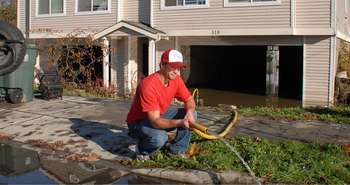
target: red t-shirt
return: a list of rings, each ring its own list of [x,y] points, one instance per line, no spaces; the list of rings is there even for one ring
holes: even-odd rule
[[[157,72],[143,79],[138,86],[134,98],[131,108],[127,116],[127,123],[133,123],[147,118],[147,112],[152,111],[159,110],[161,115],[167,110],[174,98],[178,100],[183,102],[189,99],[191,95],[180,76],[178,76],[173,80],[169,80],[168,87],[164,86],[160,79],[160,74]]]

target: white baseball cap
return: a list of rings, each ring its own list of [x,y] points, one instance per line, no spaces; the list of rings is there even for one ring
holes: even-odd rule
[[[166,49],[168,50],[164,51],[161,57],[161,62],[169,65],[174,68],[181,68],[186,67],[186,64],[183,63],[183,56],[179,51],[172,49]]]

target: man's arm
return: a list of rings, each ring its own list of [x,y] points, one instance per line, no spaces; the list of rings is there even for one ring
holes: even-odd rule
[[[151,111],[147,112],[148,117],[151,123],[154,128],[162,128],[164,129],[177,127],[188,127],[188,125],[186,126],[184,120],[182,119],[167,119],[161,118],[160,113],[161,112],[157,110],[155,111]]]
[[[184,107],[186,111],[186,116],[185,114],[184,120],[185,124],[191,125],[189,124],[194,123],[195,123],[195,116],[194,118],[195,107],[196,105],[194,100],[192,96],[188,99],[188,100],[184,102]]]
[[[193,113],[195,111],[195,107],[196,105],[194,100],[192,96],[188,99],[188,100],[184,102],[184,107],[187,112],[191,111]]]

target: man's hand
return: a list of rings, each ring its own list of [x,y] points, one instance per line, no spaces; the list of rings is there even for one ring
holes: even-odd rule
[[[195,120],[193,115],[193,111],[187,111],[186,116],[185,114],[184,121],[185,119],[189,126],[191,123],[195,123]],[[186,127],[189,128],[189,127],[190,126]]]
[[[184,118],[185,121],[183,121],[187,123],[185,123],[185,127],[189,128],[189,127],[191,123],[195,123],[195,119],[193,113],[194,115],[195,106],[195,102],[192,96],[184,103],[184,107],[186,111],[186,114]]]
[[[190,123],[188,119],[184,118],[183,121],[183,127],[188,128],[190,127]]]

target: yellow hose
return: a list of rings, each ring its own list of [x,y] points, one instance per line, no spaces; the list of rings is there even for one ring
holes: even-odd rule
[[[191,128],[198,130],[204,133],[207,133],[208,128],[198,123],[191,123]]]
[[[192,94],[192,97],[195,98],[195,102],[197,106],[199,102],[199,91],[197,87],[196,90],[195,88]]]
[[[201,137],[205,139],[209,139],[210,140],[222,138],[226,136],[231,128],[236,124],[238,116],[238,112],[235,110],[233,110],[232,115],[232,119],[231,121],[222,132],[216,135],[209,134],[207,131],[209,129],[204,126],[198,123],[192,124],[190,125],[194,133]]]
[[[231,120],[230,122],[222,132],[216,135],[209,134],[208,132],[208,128],[199,123],[192,123],[190,126],[192,129],[194,133],[203,138],[211,140],[216,139],[222,138],[226,136],[231,128],[236,124],[238,116],[238,113],[235,108],[234,110],[233,108],[231,116]],[[198,103],[199,91],[197,88],[193,91],[192,95],[193,99],[196,94],[196,103]]]

